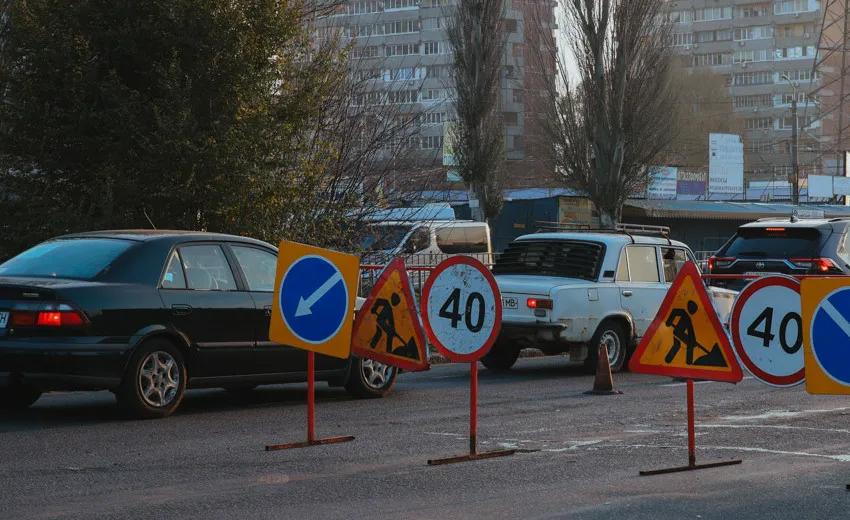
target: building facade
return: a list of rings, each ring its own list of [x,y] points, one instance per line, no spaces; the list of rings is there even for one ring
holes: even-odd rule
[[[416,120],[415,131],[405,137],[408,146],[415,148],[417,166],[407,171],[402,168],[396,174],[403,177],[421,172],[440,172],[440,181],[446,188],[457,187],[457,177],[452,170],[449,148],[450,128],[456,118],[454,110],[455,96],[451,80],[453,57],[446,30],[454,0],[349,0],[338,6],[334,12],[320,20],[320,31],[338,31],[344,43],[351,45],[353,75],[356,79],[368,82],[367,92],[356,102],[393,116]],[[551,186],[553,180],[543,167],[535,148],[539,143],[536,117],[525,108],[526,90],[544,81],[554,81],[554,64],[547,72],[528,66],[524,54],[529,43],[539,42],[541,31],[527,31],[525,25],[532,19],[539,22],[540,5],[548,6],[552,3],[536,0],[504,0],[504,26],[507,42],[501,65],[501,107],[504,120],[504,147],[506,155],[505,186],[511,188]],[[388,146],[387,155],[398,155],[396,147]],[[543,23],[552,24],[552,13],[550,8],[548,14]],[[552,36],[552,26],[544,33]]]
[[[770,180],[789,181],[793,179],[792,143],[792,101],[796,96],[798,115],[800,176],[824,173],[821,149],[824,135],[823,121],[818,115],[822,92],[818,94],[821,78],[817,65],[819,35],[824,15],[820,0],[679,0],[670,2],[673,46],[687,71],[709,72],[724,76],[730,95],[728,116],[741,118],[744,130],[745,182]]]

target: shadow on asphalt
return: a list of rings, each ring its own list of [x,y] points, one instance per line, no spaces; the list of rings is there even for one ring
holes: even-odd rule
[[[46,394],[29,410],[12,413],[4,412],[0,419],[0,432],[9,432],[115,422],[135,422],[125,416],[110,392],[67,392]],[[190,416],[252,408],[291,406],[304,406],[307,397],[306,383],[262,386],[246,394],[232,395],[222,389],[210,389],[188,390],[175,416]],[[578,377],[593,378],[584,373],[582,367],[558,361],[554,358],[533,358],[519,361],[510,371],[495,371],[480,367],[479,380],[482,385],[498,385]],[[411,394],[421,387],[466,388],[469,383],[469,370],[466,364],[439,365],[429,372],[402,375],[388,399],[399,393]],[[316,403],[357,401],[341,388],[328,386],[320,381],[316,387]]]

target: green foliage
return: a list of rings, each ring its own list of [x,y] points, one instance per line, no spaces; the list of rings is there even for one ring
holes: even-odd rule
[[[94,229],[145,227],[216,231],[250,235],[272,241],[287,238],[318,243],[333,233],[334,211],[324,211],[324,161],[331,157],[313,131],[329,96],[345,76],[337,45],[315,48],[304,20],[307,0],[18,0],[10,7],[0,55],[0,92],[5,92],[0,108],[0,187],[8,200],[0,204],[6,247],[16,250],[55,234]]]

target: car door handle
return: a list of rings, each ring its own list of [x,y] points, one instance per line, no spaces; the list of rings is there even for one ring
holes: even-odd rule
[[[172,310],[172,314],[177,315],[186,315],[191,314],[193,309],[190,305],[179,304],[175,304],[171,306]]]
[[[631,297],[633,293],[629,290],[624,290],[622,293],[623,296],[626,297]]]
[[[265,306],[264,307],[264,311],[266,316],[271,316],[272,314],[272,305],[267,305]]]

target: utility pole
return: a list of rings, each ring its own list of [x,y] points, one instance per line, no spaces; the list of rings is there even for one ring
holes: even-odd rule
[[[798,130],[797,107],[797,100],[796,87],[793,82],[789,79],[787,75],[783,75],[782,78],[788,81],[792,88],[792,150],[791,148],[792,156],[793,180],[792,191],[792,201],[794,205],[799,204],[799,175],[798,152]]]

